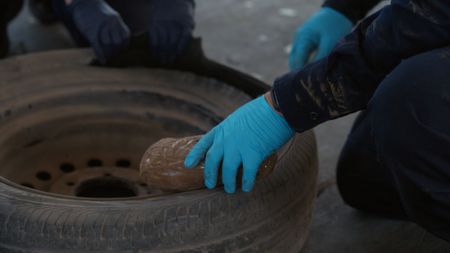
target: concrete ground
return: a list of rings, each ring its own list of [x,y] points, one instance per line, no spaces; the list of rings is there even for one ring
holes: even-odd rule
[[[287,63],[287,54],[292,35],[298,25],[305,21],[320,6],[321,0],[223,0],[219,1],[197,0],[197,23],[196,34],[203,38],[205,51],[209,57],[251,74],[269,83],[288,70]],[[345,205],[339,195],[335,185],[331,185],[317,200],[310,237],[302,253],[343,252],[380,252],[389,253],[450,252],[450,246],[420,228],[413,223],[383,219],[360,213]],[[20,54],[51,49],[72,47],[72,43],[61,25],[43,26],[33,18],[26,7],[11,24],[9,30],[12,42],[11,54]],[[355,115],[349,116],[323,124],[315,129],[318,139],[320,163],[320,181],[333,180],[335,175],[334,169],[341,148],[345,140]]]

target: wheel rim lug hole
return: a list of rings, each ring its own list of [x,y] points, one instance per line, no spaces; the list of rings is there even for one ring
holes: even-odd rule
[[[62,163],[60,166],[60,170],[65,173],[69,173],[74,171],[75,170],[75,166],[73,164],[69,163]]]
[[[51,174],[46,171],[40,171],[36,173],[36,176],[39,180],[44,181],[49,181],[51,178]]]
[[[127,159],[120,159],[116,161],[116,166],[118,167],[129,168],[131,165],[131,161]]]
[[[87,166],[90,167],[99,167],[103,166],[103,162],[99,159],[94,158],[90,159],[87,163]]]

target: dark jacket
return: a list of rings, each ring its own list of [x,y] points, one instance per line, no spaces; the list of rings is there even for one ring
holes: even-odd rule
[[[382,0],[326,0],[323,6],[326,7],[330,7],[338,11],[343,14],[348,18],[355,24],[360,20],[364,18],[369,11],[377,4]]]
[[[310,64],[299,70],[291,72],[277,79],[274,84],[273,95],[288,123],[298,132],[307,130],[325,121],[343,116],[365,108],[372,95],[382,80],[404,59],[423,52],[450,45],[450,1],[442,0],[392,0],[391,4],[365,19],[335,47],[328,57]],[[347,3],[356,3],[363,0],[334,0],[343,6]]]

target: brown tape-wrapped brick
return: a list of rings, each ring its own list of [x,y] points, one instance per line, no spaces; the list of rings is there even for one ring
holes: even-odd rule
[[[164,190],[173,191],[186,191],[204,188],[203,173],[204,163],[202,162],[194,168],[190,169],[186,169],[183,164],[185,158],[191,149],[199,140],[202,136],[192,136],[181,138],[164,138],[150,146],[145,153],[141,161],[140,168],[141,177],[150,185]],[[262,163],[258,172],[257,179],[264,177],[271,173],[277,161],[277,157],[274,153]]]

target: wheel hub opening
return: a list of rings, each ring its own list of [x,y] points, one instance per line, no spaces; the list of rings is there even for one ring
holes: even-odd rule
[[[109,176],[104,177],[91,179],[81,183],[76,190],[76,196],[80,197],[97,198],[106,198],[129,197],[134,197],[138,195],[137,190],[133,187],[132,183],[126,181],[120,178]]]

